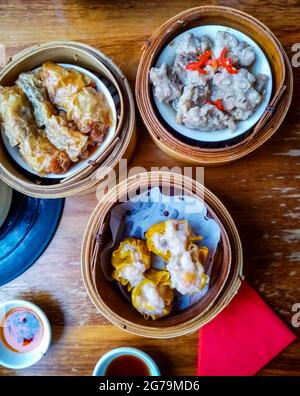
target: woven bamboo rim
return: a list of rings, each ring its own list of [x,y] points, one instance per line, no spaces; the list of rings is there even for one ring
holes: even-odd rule
[[[167,172],[151,172],[139,174],[123,181],[102,198],[93,212],[86,229],[83,240],[81,258],[82,274],[84,283],[91,300],[104,317],[120,328],[136,335],[153,338],[171,338],[194,332],[214,317],[225,308],[231,299],[239,289],[243,276],[243,259],[241,243],[238,232],[231,217],[223,205],[214,194],[197,182],[187,177]],[[220,284],[219,289],[203,310],[199,312],[193,306],[177,316],[163,318],[157,321],[145,321],[130,305],[121,295],[114,289],[113,284],[97,272],[95,267],[99,261],[99,255],[105,240],[108,215],[117,202],[119,197],[136,190],[151,186],[164,186],[167,181],[174,189],[183,188],[184,193],[194,196],[204,195],[205,205],[221,227],[222,233],[223,251],[229,261],[227,266],[226,275]],[[134,314],[128,312],[131,308]],[[121,303],[126,305],[120,307]]]
[[[241,11],[227,7],[209,6],[200,6],[185,11],[172,18],[155,31],[153,35],[145,42],[138,70],[136,82],[136,99],[142,118],[152,138],[159,148],[172,157],[181,161],[200,165],[211,166],[225,164],[238,159],[250,153],[259,147],[273,135],[283,122],[291,102],[293,90],[293,78],[292,69],[288,58],[282,46],[272,32],[263,24],[251,16]],[[268,59],[272,69],[274,87],[271,99],[267,110],[255,126],[248,133],[242,141],[226,146],[226,142],[219,148],[193,146],[185,143],[172,135],[167,126],[159,121],[156,108],[152,102],[152,95],[149,83],[149,71],[162,48],[181,32],[196,25],[217,23],[235,28],[243,32],[256,41],[264,51]]]
[[[97,49],[81,43],[69,41],[53,41],[28,48],[17,54],[0,73],[0,84],[6,85],[13,84],[19,73],[26,71],[41,65],[44,61],[49,60],[56,62],[75,63],[99,74],[104,76],[115,87],[120,103],[120,110],[116,133],[114,139],[104,152],[94,161],[86,165],[84,169],[68,178],[55,181],[51,184],[41,184],[39,178],[30,177],[18,167],[7,153],[2,144],[0,144],[0,178],[13,188],[27,195],[40,198],[57,198],[85,194],[94,190],[98,182],[106,177],[110,169],[114,169],[121,158],[131,159],[136,143],[135,110],[133,96],[128,81],[121,71],[112,61]]]

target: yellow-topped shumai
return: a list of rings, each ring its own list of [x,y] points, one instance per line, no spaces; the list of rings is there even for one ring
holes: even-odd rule
[[[182,255],[172,256],[166,266],[167,271],[170,273],[171,287],[179,291],[183,295],[192,295],[202,290],[205,286],[207,282],[207,276],[204,270],[204,266],[208,253],[208,247],[199,247],[198,245],[191,243],[186,251]]]
[[[187,249],[189,244],[193,241],[202,239],[202,236],[193,236],[189,223],[185,220],[175,220],[171,219],[163,222],[152,225],[148,230],[145,235],[148,248],[150,251],[156,254],[164,259],[167,263],[171,257],[180,255],[184,253]]]
[[[148,249],[145,241],[138,239],[132,238],[128,238],[121,242],[118,248],[113,252],[111,261],[112,265],[115,269],[112,274],[112,277],[118,281],[125,287],[127,284],[128,291],[139,284],[144,278],[144,272],[150,268],[150,253]]]
[[[170,286],[170,274],[166,271],[159,271],[151,269],[145,273],[145,279],[140,282],[132,291],[132,304],[147,320],[150,316],[154,320],[167,315],[171,312],[174,293]]]

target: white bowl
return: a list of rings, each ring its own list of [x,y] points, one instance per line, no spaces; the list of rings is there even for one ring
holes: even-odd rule
[[[217,25],[207,25],[193,28],[179,35],[170,43],[164,48],[157,60],[155,67],[160,67],[164,62],[170,65],[174,64],[175,54],[175,46],[172,44],[181,38],[185,33],[190,32],[199,37],[203,35],[208,35],[211,39],[215,38],[217,31],[226,31],[236,36],[239,41],[243,40],[255,48],[256,58],[254,64],[249,69],[254,76],[261,72],[269,77],[267,85],[266,94],[262,102],[250,118],[244,121],[236,121],[237,128],[234,132],[228,128],[220,130],[208,130],[190,129],[181,124],[176,123],[176,115],[175,111],[171,105],[161,102],[154,95],[154,100],[159,112],[164,120],[176,131],[186,137],[203,142],[219,142],[228,140],[239,136],[247,131],[257,123],[266,109],[270,100],[272,91],[272,75],[269,63],[264,53],[258,45],[250,37],[239,31],[228,27]]]
[[[29,309],[36,313],[42,322],[44,331],[43,338],[40,344],[33,351],[22,353],[15,352],[7,348],[0,339],[0,365],[13,369],[21,369],[29,367],[33,365],[39,361],[47,352],[51,342],[51,329],[49,321],[44,312],[38,307],[34,304],[23,300],[10,300],[0,305],[0,323],[3,318],[11,309],[20,307]]]
[[[145,363],[149,370],[149,376],[160,376],[160,371],[157,365],[154,361],[149,355],[142,351],[136,348],[128,347],[121,347],[113,349],[101,357],[95,367],[93,372],[93,376],[105,376],[106,371],[110,363],[115,359],[121,356],[127,356],[129,355],[134,356],[140,359]]]
[[[102,92],[105,96],[108,102],[111,109],[112,115],[112,124],[109,129],[107,135],[105,139],[93,153],[93,154],[86,159],[73,164],[67,172],[64,175],[51,173],[43,176],[44,178],[59,179],[69,177],[76,173],[85,167],[87,160],[95,161],[107,148],[113,140],[115,136],[116,129],[117,123],[117,114],[115,104],[111,94],[108,89],[105,85],[96,75],[89,71],[83,68],[76,65],[69,64],[59,63],[59,65],[70,69],[74,69],[88,76],[95,82],[97,91]],[[9,143],[9,141],[2,128],[1,133],[2,137],[5,147],[11,156],[15,161],[19,165],[27,171],[33,174],[41,176],[36,172],[23,160],[17,147],[12,147]]]
[[[0,227],[1,227],[5,220],[9,211],[11,205],[12,197],[12,188],[7,185],[1,180],[0,181]]]

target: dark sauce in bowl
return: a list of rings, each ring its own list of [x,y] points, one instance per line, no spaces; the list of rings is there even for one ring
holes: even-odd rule
[[[148,366],[143,360],[138,357],[131,355],[124,355],[117,357],[111,362],[108,366],[105,372],[105,376],[149,376],[150,372]]]

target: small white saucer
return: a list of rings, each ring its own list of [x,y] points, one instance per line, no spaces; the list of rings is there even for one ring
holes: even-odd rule
[[[41,320],[43,325],[44,333],[43,338],[41,342],[37,348],[32,351],[24,353],[20,353],[9,350],[3,343],[0,338],[0,365],[12,369],[21,369],[29,367],[33,365],[39,361],[46,353],[50,345],[51,341],[51,329],[49,321],[44,312],[38,307],[34,304],[23,300],[10,300],[0,305],[0,323],[3,318],[11,309],[20,307],[29,309],[35,312]]]
[[[97,91],[102,92],[105,96],[111,109],[112,115],[112,124],[109,129],[107,135],[105,139],[94,152],[93,154],[86,159],[73,164],[69,170],[63,175],[51,173],[52,174],[43,175],[43,178],[60,179],[72,176],[72,175],[85,167],[87,161],[95,161],[108,147],[115,137],[117,122],[117,113],[115,104],[112,96],[108,89],[105,85],[96,75],[89,71],[79,66],[70,64],[58,63],[61,66],[67,68],[76,70],[88,76],[95,82]],[[17,164],[19,165],[27,171],[33,174],[41,176],[36,172],[23,160],[17,147],[12,147],[9,142],[9,141],[4,132],[3,128],[1,128],[1,134],[4,145],[8,152]],[[40,69],[38,68],[33,71]]]

